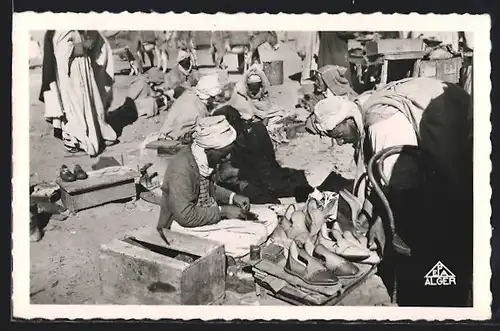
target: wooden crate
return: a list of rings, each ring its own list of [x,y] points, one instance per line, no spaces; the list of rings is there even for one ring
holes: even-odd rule
[[[365,48],[367,55],[380,54],[394,53],[413,52],[418,52],[424,50],[424,42],[420,39],[382,39],[375,41],[369,41],[365,44]]]
[[[59,178],[55,181],[61,187],[61,199],[64,205],[72,214],[78,211],[112,202],[134,198],[136,195],[135,178],[139,175],[132,170],[125,173],[111,173],[100,176],[94,175],[100,171],[88,172],[89,177],[84,180],[79,180],[72,182],[64,182]]]
[[[417,62],[416,67],[417,72],[416,76],[421,77],[426,77],[435,78],[446,82],[453,83],[459,83],[460,77],[460,70],[462,66],[462,59],[458,57],[447,59],[440,59],[422,60]]]
[[[218,304],[225,297],[225,255],[224,246],[216,242],[167,230],[164,232],[169,244],[168,246],[155,229],[150,227],[137,230],[128,234],[120,239],[116,239],[109,244],[101,246],[100,264],[101,276],[101,288],[104,301],[108,303],[122,304],[202,305]]]

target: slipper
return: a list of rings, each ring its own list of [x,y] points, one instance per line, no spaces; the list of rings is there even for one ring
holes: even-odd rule
[[[321,261],[329,270],[333,271],[338,278],[352,278],[357,276],[359,272],[359,268],[351,262],[340,256],[330,251],[324,246],[320,244],[316,245],[313,244],[312,241],[309,240],[304,244],[306,252],[315,258]]]
[[[345,258],[352,261],[358,261],[366,259],[370,256],[370,251],[367,249],[363,249],[352,244],[344,238],[340,237],[333,230],[332,233],[336,241],[331,240],[329,237],[328,230],[325,223],[324,223],[318,235],[316,243],[317,245],[321,244],[322,245],[332,252]]]
[[[297,247],[296,243],[292,241],[289,250],[287,261],[284,268],[284,271],[300,279],[308,284],[316,286],[332,286],[338,284],[338,279],[336,275],[311,256],[304,250]]]
[[[76,178],[76,179],[81,180],[87,179],[88,178],[88,174],[82,169],[80,165],[76,164],[74,168],[73,172]]]
[[[70,170],[66,165],[62,165],[59,172],[60,178],[65,182],[71,182],[76,181],[76,177]]]
[[[318,203],[316,199],[310,199],[307,204],[306,209],[307,213],[306,216],[306,220],[308,220],[309,226],[308,225],[309,230],[309,234],[313,237],[317,235],[325,221],[326,221],[323,213],[318,207]]]

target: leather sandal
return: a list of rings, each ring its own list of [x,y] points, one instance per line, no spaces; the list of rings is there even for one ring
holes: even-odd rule
[[[284,229],[289,239],[293,239],[300,235],[304,235],[308,236],[309,232],[305,224],[305,215],[300,211],[294,211],[291,215],[290,219],[283,217],[282,224]]]
[[[309,232],[312,237],[316,236],[320,230],[322,226],[326,221],[324,215],[322,211],[316,207],[312,206],[308,204],[307,211],[306,219],[309,218],[310,222],[309,228]]]
[[[76,178],[76,179],[81,180],[87,179],[88,178],[88,174],[82,169],[80,165],[76,164],[78,165],[75,165],[73,172]]]
[[[60,178],[65,182],[71,182],[76,181],[76,177],[70,170],[66,165],[62,165],[59,172]]]
[[[306,226],[310,229],[313,222],[313,220],[310,214],[312,213],[310,212],[319,208],[319,204],[317,200],[314,198],[309,198],[306,203],[305,211],[306,219]]]
[[[318,245],[320,244],[327,248],[330,251],[347,259],[351,261],[358,261],[366,259],[370,256],[370,251],[367,249],[363,249],[352,244],[347,240],[337,236],[335,241],[331,240],[329,235],[328,230],[326,223],[324,223],[318,235],[316,243]]]
[[[333,271],[338,278],[351,278],[356,276],[359,272],[359,268],[351,262],[340,256],[330,251],[324,246],[320,244],[316,245],[313,244],[312,241],[309,241],[304,244],[306,252],[315,258],[321,261],[329,270]]]
[[[297,247],[296,243],[292,241],[289,250],[287,261],[284,268],[284,271],[292,275],[297,277],[308,284],[316,286],[330,286],[338,284],[338,277],[310,255],[304,250]]]
[[[338,204],[338,218],[345,218],[344,222],[341,222],[347,225],[354,226],[362,207],[360,203],[354,195],[347,191],[343,190],[339,191],[340,198]]]
[[[295,206],[292,204],[290,204],[286,209],[284,213],[283,217],[280,223],[287,234],[290,230],[292,226],[291,220],[291,216],[295,210]]]

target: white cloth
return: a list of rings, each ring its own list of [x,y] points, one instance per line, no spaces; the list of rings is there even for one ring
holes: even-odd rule
[[[403,113],[399,112],[388,118],[368,127],[368,135],[372,150],[374,154],[384,149],[395,146],[404,145],[418,146],[417,136],[411,124]],[[406,155],[392,155],[385,160],[383,166],[383,170],[386,177],[390,182],[392,178],[401,190],[415,187],[418,171],[414,160],[410,157]],[[398,165],[395,167],[396,161]]]
[[[191,228],[187,228],[180,226],[175,220],[172,224],[170,230],[174,231],[216,241],[224,245],[226,254],[235,258],[243,257],[249,253],[250,245],[260,245],[265,242],[275,229],[278,224],[278,219],[276,213],[265,206],[253,205],[250,210],[259,216],[259,222],[232,219],[222,220],[217,224]]]
[[[457,53],[459,46],[459,32],[447,31],[411,31],[408,37],[412,38],[429,39],[435,39],[441,41],[443,45],[451,45],[452,49]]]
[[[63,127],[63,131],[78,141],[79,147],[91,156],[95,156],[99,152],[101,139],[114,141],[118,138],[113,128],[105,120],[105,109],[102,91],[109,92],[111,86],[106,86],[102,74],[106,73],[109,77],[114,78],[112,54],[109,43],[105,42],[102,48],[96,56],[96,62],[104,67],[104,72],[95,72],[89,57],[78,57],[73,59],[69,66],[74,47],[72,43],[82,40],[77,31],[67,30],[65,31],[56,31],[53,38],[55,56],[57,64],[57,83],[52,86],[61,103],[61,107],[67,120]],[[55,114],[46,114],[47,118]]]
[[[214,169],[209,167],[208,162],[207,156],[204,149],[198,145],[194,143],[191,146],[191,150],[199,170],[200,175],[206,178],[207,178],[213,173]]]
[[[229,145],[235,141],[237,134],[234,128],[229,123],[224,116],[220,115],[221,116],[211,116],[199,119],[193,135],[194,141],[191,146],[192,152],[199,169],[201,175],[207,177],[211,175],[214,169],[209,167],[207,157],[205,151],[207,149],[220,149]]]
[[[357,105],[346,98],[331,95],[324,99],[318,102],[315,107],[314,112],[316,119],[315,125],[320,132],[325,133],[328,131],[332,130],[339,124],[347,118],[351,117],[355,120],[358,130],[362,131],[363,123],[361,113]]]
[[[311,31],[309,32],[299,32],[296,38],[296,49],[298,54],[303,60],[302,72],[301,79],[302,82],[307,79],[311,78],[310,76],[310,72],[318,69],[316,61],[314,59],[315,55],[318,55],[319,51],[319,35],[317,31]]]
[[[221,93],[222,91],[220,84],[218,75],[213,74],[211,75],[207,75],[200,78],[196,87],[196,93],[200,99],[204,101]]]
[[[474,48],[474,32],[466,32],[468,31],[464,32],[464,42],[468,48],[470,48],[472,51]]]
[[[255,73],[253,73],[249,75],[247,81],[249,83],[258,83],[262,82],[262,81],[261,77],[257,74]]]
[[[237,135],[235,130],[229,123],[223,115],[216,116],[211,116],[198,119],[193,136],[194,139],[194,143],[204,149],[220,149],[229,145],[235,141]]]

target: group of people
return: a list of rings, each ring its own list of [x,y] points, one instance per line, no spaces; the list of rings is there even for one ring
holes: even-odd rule
[[[472,270],[472,115],[471,96],[461,87],[430,78],[412,78],[394,82],[378,90],[357,95],[344,78],[345,68],[328,65],[319,70],[315,79],[322,96],[312,107],[306,126],[308,133],[331,137],[339,144],[352,144],[356,152],[357,175],[355,182],[344,181],[344,187],[327,187],[328,190],[348,189],[356,194],[364,211],[355,222],[368,222],[369,244],[375,244],[384,261],[380,269],[389,264],[396,275],[397,296],[399,305],[466,305],[470,297]],[[278,165],[267,130],[259,112],[230,102],[226,106],[206,108],[185,126],[171,125],[193,133],[191,146],[175,156],[165,175],[162,189],[163,195],[158,230],[166,228],[224,242],[228,256],[238,257],[248,253],[250,244],[259,244],[271,235],[276,223],[275,217],[264,218],[268,223],[261,224],[245,219],[250,206],[279,203],[280,197],[295,197],[297,201],[305,201],[314,188],[309,185],[302,171],[284,168]],[[389,156],[383,163],[383,174],[388,181],[383,196],[388,198],[396,223],[394,228],[388,227],[386,209],[380,196],[366,178],[367,167],[371,157],[387,148],[403,146],[416,146],[423,151],[421,158],[432,164],[432,171],[423,175],[419,163],[406,154]],[[460,281],[455,288],[425,287],[424,276],[438,260],[452,270]],[[197,93],[214,98],[220,93],[216,78],[212,78],[213,87]],[[411,250],[411,255],[399,254],[395,248],[396,244]],[[253,79],[246,74],[245,78],[248,91],[252,90]],[[451,232],[454,236],[454,244],[445,239]]]
[[[357,171],[355,182],[343,181],[344,187],[322,187],[334,191],[346,188],[357,196],[364,211],[355,222],[369,222],[369,243],[375,242],[383,261],[381,268],[387,263],[396,276],[398,303],[402,305],[467,305],[472,277],[472,97],[461,87],[430,78],[405,79],[359,95],[353,90],[346,67],[333,63],[325,63],[314,75],[315,91],[307,105],[311,113],[305,125],[309,133],[332,138],[339,144],[353,144]],[[230,92],[216,74],[193,79],[188,55],[180,52],[178,66],[173,70],[167,92],[174,100],[161,129],[160,139],[180,141],[186,146],[171,160],[163,179],[161,206],[157,229],[163,237],[165,228],[215,240],[224,243],[227,255],[237,258],[248,254],[250,245],[259,245],[266,241],[278,224],[278,219],[270,209],[257,207],[264,204],[278,204],[280,198],[295,197],[296,201],[305,201],[314,188],[310,186],[302,170],[285,168],[278,164],[267,124],[283,113],[268,99],[269,82],[259,66],[252,66]],[[116,134],[105,120],[105,110],[109,103],[113,70],[109,43],[96,31],[49,31],[45,37],[43,79],[41,99],[46,103],[46,118],[62,133],[61,137],[69,151],[83,150],[92,156],[116,140]],[[372,157],[389,148],[403,145],[417,146],[433,169],[423,177],[419,163],[406,154],[389,156],[383,163],[383,177],[387,179],[382,194],[366,179],[367,167]],[[424,287],[424,276],[438,260],[454,272],[458,280],[456,287]],[[390,201],[390,209],[394,214],[395,226],[387,226],[387,207],[384,196]],[[398,254],[393,247],[397,244],[411,250],[411,255]],[[447,240],[451,231],[455,236],[453,241]],[[260,216],[257,222],[252,213]]]

